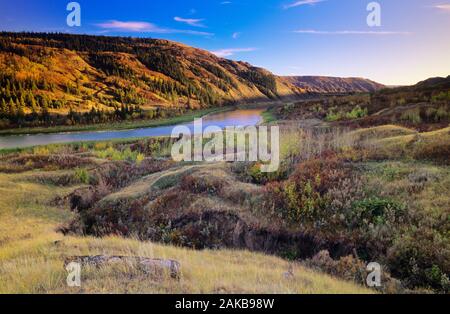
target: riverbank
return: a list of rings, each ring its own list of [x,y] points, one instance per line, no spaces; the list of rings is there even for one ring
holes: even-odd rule
[[[194,127],[193,121],[196,115],[186,115],[179,119],[166,120],[167,125],[135,128],[127,130],[121,129],[102,131],[97,130],[91,131],[71,132],[27,134],[0,136],[0,150],[17,151],[18,148],[29,148],[35,146],[55,144],[107,141],[122,139],[157,137],[171,136],[174,125],[184,125],[190,128]],[[203,127],[214,126],[219,126],[223,128],[230,126],[245,126],[256,125],[261,122],[263,109],[240,109],[233,107],[236,110],[229,110],[232,108],[222,108],[222,110],[215,110],[209,113],[203,111],[204,115],[200,115],[203,119]]]
[[[229,107],[225,107],[211,108],[193,111],[183,115],[165,119],[151,120],[142,120],[118,122],[112,123],[98,124],[67,126],[41,127],[30,128],[10,129],[0,131],[0,136],[17,135],[46,134],[68,132],[102,131],[113,130],[127,130],[152,127],[157,127],[173,125],[191,121],[194,119],[200,118],[211,114],[224,112],[236,109],[233,105]]]

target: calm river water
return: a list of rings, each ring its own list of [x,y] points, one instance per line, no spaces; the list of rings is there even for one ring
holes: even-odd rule
[[[116,139],[137,138],[157,136],[170,136],[174,126],[163,126],[161,127],[155,127],[126,130],[100,131],[72,132],[46,134],[16,135],[0,136],[0,149],[11,148],[18,148],[25,147],[58,143],[65,143],[83,141],[98,141]],[[203,118],[203,129],[209,126],[217,126],[223,128],[229,126],[253,126],[258,124],[261,120],[262,109],[241,109],[237,110],[209,115]],[[193,122],[181,124],[189,127],[193,131]]]

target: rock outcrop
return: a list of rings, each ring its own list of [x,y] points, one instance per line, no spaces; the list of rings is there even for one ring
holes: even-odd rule
[[[142,257],[128,256],[111,256],[100,255],[96,256],[78,256],[65,258],[65,266],[73,262],[81,264],[81,266],[87,266],[102,267],[120,264],[129,265],[135,267],[146,274],[161,277],[168,275],[174,279],[179,279],[181,276],[181,266],[179,262],[174,260],[158,259],[154,259]]]

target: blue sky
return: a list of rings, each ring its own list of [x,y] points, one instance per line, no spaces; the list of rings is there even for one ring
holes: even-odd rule
[[[381,7],[381,27],[368,27],[366,20],[369,13],[366,9],[371,0],[168,0],[79,0],[81,7],[81,27],[68,27],[66,23],[68,0],[0,0],[0,30],[15,31],[52,31],[108,35],[165,38],[208,50],[231,59],[247,61],[281,75],[325,75],[349,77],[354,76],[366,77],[387,84],[412,84],[429,77],[450,75],[450,0],[377,0]]]

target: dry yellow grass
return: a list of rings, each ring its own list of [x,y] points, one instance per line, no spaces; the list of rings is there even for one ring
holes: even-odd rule
[[[354,136],[355,140],[359,141],[371,139],[376,139],[392,137],[409,135],[417,133],[416,131],[404,127],[393,125],[384,125],[382,126],[372,127],[370,128],[360,129],[350,132],[351,135]]]
[[[430,132],[402,135],[379,138],[372,143],[379,149],[379,154],[383,154],[392,158],[399,157],[409,157],[418,155],[423,158],[433,158],[435,154],[443,154],[443,153],[450,142],[450,127]],[[438,152],[442,150],[442,153]]]
[[[54,196],[67,194],[70,189],[31,183],[23,179],[35,173],[25,173],[12,175],[0,174],[0,281],[0,293],[188,293],[370,293],[371,291],[351,283],[342,281],[308,269],[298,264],[293,264],[294,278],[289,280],[282,275],[289,269],[289,262],[276,257],[243,251],[226,250],[222,251],[196,251],[135,240],[115,237],[101,238],[64,236],[55,231],[58,225],[70,219],[72,215],[69,211],[50,206],[49,202]],[[99,269],[85,268],[82,272],[82,288],[69,288],[66,284],[66,272],[63,266],[65,256],[98,254],[113,255],[137,255],[141,256],[174,259],[180,261],[182,268],[182,276],[179,282],[171,279],[153,280],[128,267],[110,267]]]

